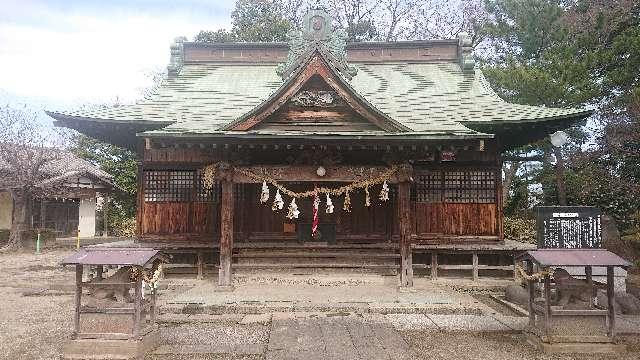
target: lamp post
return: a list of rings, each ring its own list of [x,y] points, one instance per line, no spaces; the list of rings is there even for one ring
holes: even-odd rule
[[[561,147],[567,143],[569,139],[567,134],[563,131],[557,131],[550,135],[550,140],[553,146],[553,151],[556,158],[555,174],[558,197],[558,202],[560,206],[566,206],[567,204],[566,191],[564,179],[564,161],[562,156]]]

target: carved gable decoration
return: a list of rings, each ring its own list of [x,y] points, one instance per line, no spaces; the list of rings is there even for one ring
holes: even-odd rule
[[[283,78],[284,82],[269,98],[235,121],[224,127],[225,130],[242,131],[254,130],[316,132],[355,132],[404,132],[412,131],[377,109],[351,87],[348,80],[356,74],[356,69],[348,65],[345,57],[346,35],[343,30],[334,30],[331,25],[331,18],[322,10],[312,10],[305,16],[303,31],[291,32],[290,52],[286,63],[280,65],[277,70]]]
[[[309,11],[305,16],[303,20],[303,30],[291,30],[288,35],[290,49],[285,63],[279,65],[276,70],[278,74],[285,80],[291,76],[305,61],[312,54],[316,51],[320,53],[342,76],[349,80],[357,74],[357,69],[347,64],[346,57],[346,43],[347,35],[343,29],[333,29],[330,16],[322,10],[315,9]]]
[[[336,107],[343,103],[340,98],[338,94],[334,91],[318,90],[304,90],[299,92],[299,93],[292,97],[291,102],[293,104],[302,107]]]

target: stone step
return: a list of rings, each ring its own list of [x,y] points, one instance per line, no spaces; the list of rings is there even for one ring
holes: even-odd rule
[[[383,253],[377,252],[373,253],[365,252],[356,252],[352,251],[344,252],[324,252],[280,251],[276,252],[270,251],[261,251],[259,252],[242,252],[232,255],[236,258],[347,258],[351,257],[362,258],[400,258],[400,254],[392,253]]]
[[[205,359],[244,359],[256,357],[260,358],[265,351],[266,344],[239,344],[229,345],[214,343],[209,344],[184,344],[162,345],[149,354],[145,355],[145,360],[172,360],[177,358],[182,359],[192,359],[196,360]]]
[[[238,269],[249,268],[253,269],[260,268],[267,268],[271,269],[284,268],[290,269],[295,268],[355,268],[378,269],[387,269],[398,268],[399,265],[395,264],[382,264],[360,263],[337,263],[329,262],[307,263],[299,263],[260,263],[250,264],[236,263],[232,264],[232,269]]]

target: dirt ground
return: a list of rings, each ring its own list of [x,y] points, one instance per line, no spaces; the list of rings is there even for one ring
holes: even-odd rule
[[[32,253],[6,254],[0,255],[0,359],[58,359],[61,346],[70,334],[73,306],[73,296],[69,286],[73,283],[74,273],[73,268],[64,269],[58,264],[64,256],[71,254],[72,250],[49,250],[38,256]],[[44,290],[52,287],[57,290]]]
[[[73,297],[72,286],[74,275],[73,267],[63,268],[58,264],[62,258],[72,253],[74,250],[48,249],[41,256],[26,252],[17,254],[0,254],[0,359],[59,359],[62,345],[70,335],[73,309]],[[438,359],[475,359],[505,360],[510,359],[535,360],[560,360],[583,359],[590,360],[613,359],[627,360],[640,359],[640,341],[638,337],[625,339],[632,352],[619,356],[576,355],[550,356],[539,353],[525,343],[522,335],[513,333],[446,332],[429,330],[413,330],[399,332],[413,354],[412,358],[429,360]],[[233,322],[228,331],[242,333],[242,339],[254,339],[268,349],[269,326],[250,325]],[[246,355],[246,358],[270,358],[265,354]],[[189,338],[198,337],[202,332],[187,334]],[[170,359],[175,358],[170,355],[161,359]],[[215,339],[209,339],[206,343],[211,343]],[[165,334],[168,329],[165,324]],[[206,326],[212,329],[216,326]]]

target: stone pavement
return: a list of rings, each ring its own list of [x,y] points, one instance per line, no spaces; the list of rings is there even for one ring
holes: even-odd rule
[[[392,314],[314,313],[293,313],[254,314],[197,315],[177,317],[172,320],[170,315],[163,318],[166,325],[161,329],[162,345],[146,358],[151,360],[208,358],[213,355],[225,358],[281,360],[292,359],[354,359],[415,359],[416,355],[403,336],[403,331],[424,332],[460,334],[494,333],[499,334],[517,334],[527,324],[527,318],[497,314],[485,315]],[[624,334],[640,334],[640,317],[620,316],[618,330]]]
[[[171,294],[161,295],[161,304],[164,312],[183,313],[187,307],[189,313],[207,313],[211,314],[234,313],[252,313],[334,311],[365,313],[429,313],[452,314],[474,314],[479,315],[492,310],[480,302],[470,294],[458,290],[445,281],[432,281],[428,279],[417,279],[412,289],[408,291],[398,289],[396,277],[391,277],[382,281],[363,284],[357,283],[349,283],[350,279],[326,277],[311,283],[260,283],[236,284],[234,291],[224,292],[209,281],[202,281],[188,290]],[[379,275],[373,279],[382,279]]]

